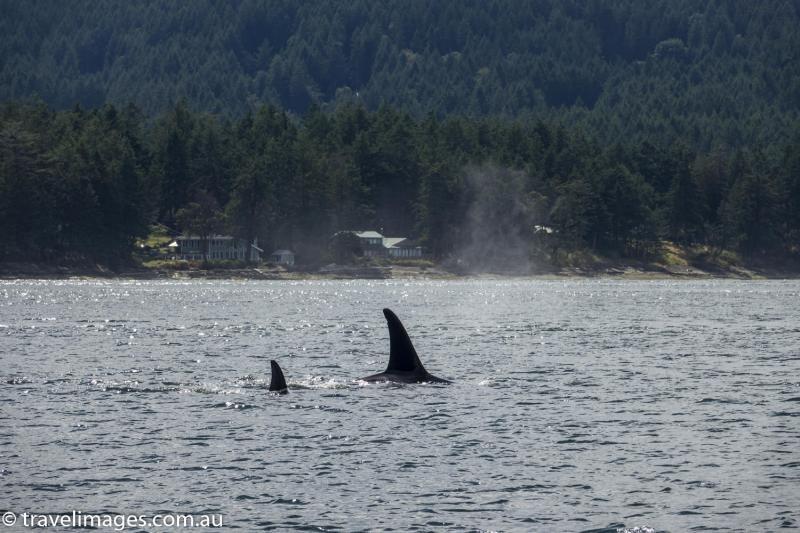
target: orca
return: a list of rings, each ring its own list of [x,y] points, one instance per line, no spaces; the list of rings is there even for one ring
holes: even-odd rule
[[[390,353],[388,366],[384,372],[364,377],[361,381],[374,382],[419,383],[438,383],[447,384],[451,382],[428,373],[420,361],[415,349],[403,325],[396,315],[390,309],[384,308],[383,313],[387,321],[390,338]]]
[[[280,394],[286,394],[288,391],[287,385],[281,368],[275,360],[271,360],[271,380],[269,388],[269,392],[274,392]]]

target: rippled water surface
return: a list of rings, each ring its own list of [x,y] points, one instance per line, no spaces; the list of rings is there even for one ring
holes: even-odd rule
[[[648,527],[660,531],[717,530],[766,531],[800,526],[800,282],[678,281],[375,281],[259,282],[0,281],[0,508],[18,512],[223,513],[225,525],[242,529],[393,530],[610,531]],[[391,307],[405,324],[428,371],[456,382],[450,386],[365,385],[356,378],[384,370],[389,349],[382,307]],[[280,361],[292,391],[283,397],[268,394],[269,359]]]

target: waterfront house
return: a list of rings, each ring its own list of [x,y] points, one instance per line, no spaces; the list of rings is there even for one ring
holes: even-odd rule
[[[363,250],[366,257],[381,257],[385,256],[385,251],[382,243],[383,237],[379,232],[369,230],[371,231],[356,231],[352,232],[360,239]]]
[[[383,244],[387,251],[387,256],[394,258],[421,258],[423,255],[423,248],[414,240],[402,237],[385,237],[383,240]]]
[[[371,230],[366,231],[349,231],[359,237],[365,257],[411,258],[421,258],[423,255],[423,249],[417,242],[405,237],[384,237],[381,233]]]
[[[177,249],[177,254],[180,259],[193,260],[204,260],[206,251],[208,251],[207,260],[248,260],[248,253],[250,261],[260,262],[262,249],[257,246],[257,239],[248,245],[246,240],[227,235],[217,235],[209,236],[207,240],[195,235],[187,235],[177,237],[172,248]]]

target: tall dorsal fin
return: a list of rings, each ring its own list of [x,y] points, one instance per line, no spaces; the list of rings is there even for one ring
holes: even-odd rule
[[[414,372],[423,374],[427,374],[403,325],[395,314],[390,309],[386,308],[383,311],[387,321],[390,337],[390,354],[388,366],[385,373],[397,372]]]
[[[271,380],[269,388],[269,391],[274,392],[284,393],[288,391],[285,379],[282,371],[280,367],[276,361],[271,360]]]

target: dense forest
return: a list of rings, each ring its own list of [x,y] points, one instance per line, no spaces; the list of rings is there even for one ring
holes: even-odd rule
[[[678,139],[694,149],[710,153],[719,148],[781,147],[797,129],[800,103],[800,0],[482,0],[298,2],[293,0],[250,0],[174,2],[170,0],[0,0],[0,101],[38,97],[57,110],[135,103],[149,118],[164,113],[185,97],[191,108],[237,119],[267,103],[300,117],[314,105],[329,111],[341,105],[361,105],[374,112],[383,104],[408,112],[418,121],[432,113],[440,119],[453,115],[534,120],[556,123],[607,144],[647,141],[666,146]]]
[[[339,229],[381,229],[387,234],[419,237],[435,259],[457,258],[477,268],[557,261],[559,254],[574,250],[642,257],[654,252],[662,238],[684,244],[701,243],[716,249],[735,249],[747,256],[795,253],[800,234],[800,132],[773,150],[781,155],[771,158],[760,148],[719,148],[700,152],[679,139],[667,146],[644,141],[600,144],[579,129],[542,121],[514,121],[497,118],[438,117],[433,112],[421,118],[385,105],[372,112],[359,105],[343,105],[328,113],[312,105],[300,121],[292,120],[287,112],[267,105],[234,121],[193,110],[183,100],[151,121],[134,105],[56,111],[43,104],[8,103],[0,106],[0,261],[25,260],[49,262],[88,257],[113,265],[127,261],[135,238],[144,235],[152,222],[190,231],[201,223],[209,231],[226,231],[250,239],[256,236],[267,248],[288,247],[298,251],[298,259],[309,264],[327,260],[331,235]]]
[[[800,239],[800,0],[484,0],[297,2],[290,0],[96,1],[0,0],[0,261],[64,262],[90,259],[114,266],[127,262],[136,239],[146,236],[153,224],[193,233],[223,232],[258,241],[266,248],[290,247],[306,265],[331,259],[331,234],[343,229],[376,229],[388,235],[418,238],[434,259],[490,269],[511,265],[557,264],[574,252],[643,258],[657,254],[663,241],[738,252],[745,257],[797,256]]]

